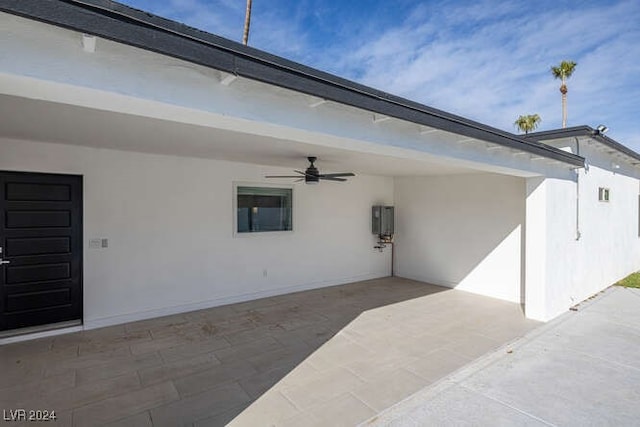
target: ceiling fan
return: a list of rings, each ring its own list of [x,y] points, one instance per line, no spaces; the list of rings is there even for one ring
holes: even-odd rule
[[[355,174],[350,172],[344,173],[340,173],[320,174],[319,170],[315,167],[314,162],[318,159],[315,157],[307,157],[310,163],[309,167],[304,171],[295,170],[293,171],[300,175],[278,176],[266,176],[266,178],[298,178],[295,182],[303,181],[307,184],[317,184],[320,180],[337,181],[346,181],[345,177],[355,176]]]

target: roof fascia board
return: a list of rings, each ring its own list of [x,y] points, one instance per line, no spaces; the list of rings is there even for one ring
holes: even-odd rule
[[[525,139],[538,140],[545,140],[578,136],[590,136],[594,135],[594,130],[588,126],[584,125],[561,129],[557,129],[546,131],[534,132],[521,136]]]
[[[531,133],[525,136],[526,139],[531,139],[540,141],[572,137],[589,137],[598,142],[606,146],[630,157],[636,160],[640,161],[640,154],[618,142],[600,133],[589,126],[584,125],[569,128]]]
[[[169,20],[107,0],[1,0],[0,6],[1,11],[100,37],[255,80],[362,109],[473,138],[540,155],[579,167],[584,167],[584,158],[532,140],[525,140],[506,132],[347,80]]]

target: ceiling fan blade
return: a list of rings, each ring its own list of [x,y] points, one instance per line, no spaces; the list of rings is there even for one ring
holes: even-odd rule
[[[318,176],[323,177],[332,178],[339,177],[346,177],[355,176],[355,174],[353,173],[332,173],[328,174],[322,174]]]
[[[303,181],[310,182],[316,182],[321,179],[323,180],[343,182],[347,180],[341,177],[351,177],[356,175],[350,172],[339,173],[319,174],[317,169],[314,167],[313,162],[317,159],[314,157],[309,157],[308,160],[312,163],[306,171],[294,170],[295,174],[296,173],[300,175],[276,175],[264,176],[267,178],[299,178],[295,182],[299,182]]]

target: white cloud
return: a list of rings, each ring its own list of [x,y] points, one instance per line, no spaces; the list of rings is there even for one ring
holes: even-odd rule
[[[450,4],[446,12],[428,16],[422,8],[417,8],[407,20],[348,51],[343,52],[344,59],[332,67],[331,71],[386,91],[403,96],[513,132],[513,122],[519,114],[539,113],[543,119],[541,129],[559,128],[561,124],[559,81],[554,81],[549,68],[564,59],[573,59],[579,64],[569,83],[569,126],[586,124],[594,127],[605,122],[610,128],[612,137],[640,151],[640,132],[634,124],[640,91],[640,6],[635,2],[628,1],[606,8],[601,7],[539,10],[532,14],[521,15],[513,6],[492,2],[484,2],[472,8]],[[321,56],[315,60],[323,64]]]

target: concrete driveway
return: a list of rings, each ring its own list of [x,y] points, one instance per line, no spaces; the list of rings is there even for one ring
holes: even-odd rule
[[[363,424],[370,426],[421,426],[425,425],[488,426],[636,426],[640,425],[640,315],[640,289],[612,287],[577,307],[578,311],[572,311],[532,332],[512,345],[505,346],[465,367],[446,379],[415,394],[410,398],[379,414]]]

